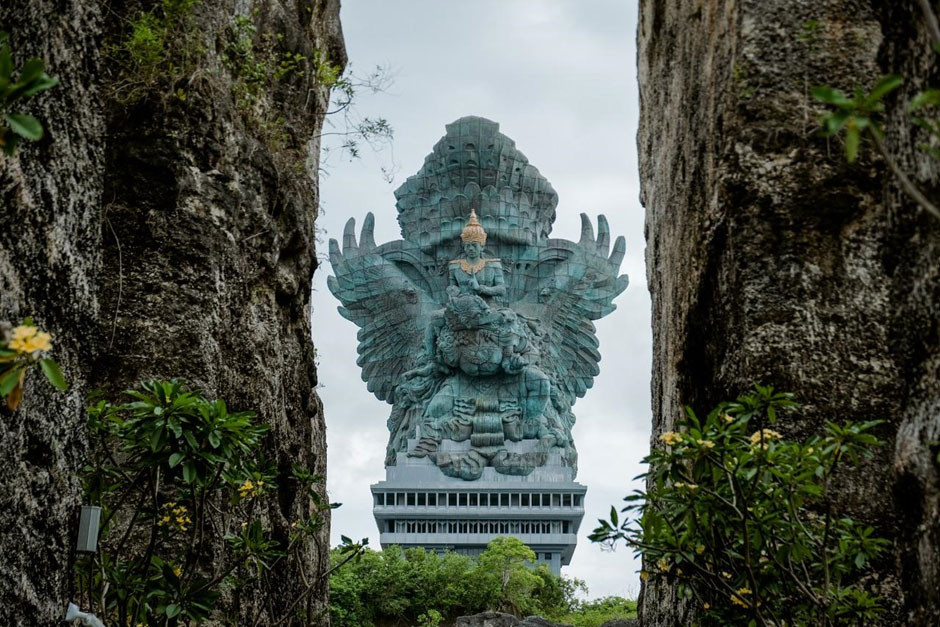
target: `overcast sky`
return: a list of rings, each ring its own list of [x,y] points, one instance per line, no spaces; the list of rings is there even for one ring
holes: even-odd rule
[[[386,117],[396,132],[393,147],[375,155],[366,148],[358,161],[330,158],[328,175],[321,180],[320,256],[325,258],[327,237],[339,237],[349,216],[361,223],[368,210],[376,215],[376,243],[399,239],[393,190],[418,169],[447,124],[465,115],[483,116],[499,123],[501,129],[553,185],[560,198],[553,235],[577,241],[580,231],[579,212],[607,215],[613,236],[625,235],[628,247],[622,270],[630,276],[630,287],[616,300],[617,310],[597,323],[603,361],[593,389],[575,405],[575,442],[580,454],[578,481],[588,486],[586,513],[573,561],[562,574],[586,580],[592,598],[612,594],[634,597],[639,589],[638,564],[624,546],[611,554],[590,543],[586,537],[597,521],[633,487],[630,479],[644,470],[639,462],[648,450],[650,415],[651,323],[644,267],[643,211],[640,207],[635,139],[638,110],[635,58],[636,2],[632,0],[344,0],[341,15],[348,54],[355,71],[365,73],[378,64],[393,67],[396,79],[385,94],[360,94],[358,105],[361,115]],[[333,544],[342,534],[355,538],[368,537],[378,549],[378,532],[371,513],[370,485],[383,479],[389,405],[373,398],[362,381],[356,361],[356,326],[337,315],[337,303],[325,286],[330,264],[323,263],[315,276],[313,325],[328,436],[329,497],[344,504],[333,516]],[[398,171],[391,185],[383,179],[381,168],[394,165]]]

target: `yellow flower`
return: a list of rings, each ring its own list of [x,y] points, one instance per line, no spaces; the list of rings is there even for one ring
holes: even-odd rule
[[[726,579],[731,579],[732,577],[732,575],[726,571],[722,571],[720,575]]]
[[[760,448],[764,449],[768,448],[768,441],[775,439],[779,439],[783,436],[774,430],[768,429],[763,429],[753,433],[750,437],[751,446],[757,446],[763,440]]]
[[[641,571],[640,574],[640,576],[641,580],[645,581],[648,580],[649,576],[649,573],[645,571]]]
[[[727,424],[733,421],[734,419],[732,416],[726,413],[719,414]]]
[[[707,450],[713,449],[715,445],[713,441],[707,440],[698,440],[698,444],[703,448]]]
[[[676,573],[678,576],[682,576],[683,574],[683,572],[681,568],[677,569]]]
[[[766,428],[755,432],[750,436],[750,440],[752,444],[756,444],[758,442],[762,439],[766,440],[773,439],[778,439],[782,437],[782,435],[774,430]]]
[[[667,445],[672,446],[680,442],[681,442],[682,438],[681,434],[675,432],[666,432],[660,435],[659,439]]]
[[[731,602],[735,604],[746,608],[750,605],[745,601],[740,598],[749,594],[751,594],[751,590],[746,587],[742,587],[737,590],[735,595],[730,595]]]
[[[261,479],[254,483],[249,477],[238,489],[241,497],[246,498],[258,496],[262,494],[262,490],[264,483]]]
[[[36,327],[22,325],[15,328],[13,332],[13,336],[8,346],[11,349],[21,353],[27,353],[35,355],[38,351],[46,351],[51,350],[51,334],[39,331]]]
[[[703,608],[706,610],[710,609],[710,604],[706,602],[703,604]]]
[[[699,555],[703,553],[706,547],[702,544],[701,544],[697,546],[695,550],[696,554],[700,554]]]
[[[181,575],[181,568],[178,566],[177,566],[172,569],[174,574],[178,577]]]
[[[664,559],[662,559],[658,562],[658,566],[661,571],[668,571],[669,569],[669,565],[668,560]]]
[[[26,340],[35,336],[38,332],[38,328],[34,326],[20,325],[13,329],[12,334],[12,340]]]

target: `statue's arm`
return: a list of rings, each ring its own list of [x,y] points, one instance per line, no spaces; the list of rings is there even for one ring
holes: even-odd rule
[[[498,260],[492,260],[488,265],[493,271],[493,286],[480,286],[479,293],[492,296],[504,296],[506,293],[506,286],[505,286],[501,262]]]

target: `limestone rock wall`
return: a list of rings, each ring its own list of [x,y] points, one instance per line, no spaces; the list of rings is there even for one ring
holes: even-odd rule
[[[44,58],[60,78],[61,85],[32,103],[29,111],[44,121],[46,138],[26,146],[15,160],[0,156],[0,321],[15,324],[29,315],[53,335],[54,354],[72,385],[65,395],[54,390],[37,371],[28,378],[22,403],[15,414],[0,406],[0,454],[4,469],[0,487],[0,598],[5,625],[49,625],[64,612],[67,602],[81,485],[73,473],[82,466],[85,447],[85,397],[91,388],[88,381],[99,312],[97,287],[101,258],[101,214],[104,162],[104,120],[98,87],[84,78],[98,67],[97,33],[101,27],[100,5],[79,0],[60,2],[37,0],[26,8],[0,4],[0,28],[8,31],[19,63],[32,55]]]
[[[883,163],[868,150],[856,165],[846,165],[840,142],[815,136],[819,108],[808,93],[814,85],[827,84],[850,90],[856,85],[870,86],[883,73],[907,75],[905,87],[886,101],[888,145],[927,194],[938,199],[939,165],[917,149],[904,110],[911,96],[926,84],[940,85],[940,69],[917,3],[885,3],[862,0],[643,0],[637,42],[642,117],[638,137],[643,203],[647,213],[647,270],[653,305],[653,438],[671,427],[685,404],[705,410],[761,381],[795,393],[805,405],[798,417],[780,428],[792,436],[806,436],[828,420],[886,420],[878,435],[889,443],[871,464],[844,478],[845,507],[894,541],[893,552],[877,564],[874,584],[888,602],[887,624],[929,625],[940,621],[940,515],[936,442],[940,433],[940,222],[920,211],[899,192]],[[686,624],[686,608],[676,602],[673,590],[645,584],[641,596],[642,625]]]
[[[57,395],[35,376],[17,413],[0,408],[0,448],[7,468],[0,492],[0,601],[9,624],[54,624],[71,596],[69,576],[81,489],[74,475],[84,461],[84,396],[97,387],[113,393],[148,377],[180,377],[238,409],[254,409],[272,428],[270,457],[288,474],[293,463],[302,463],[325,475],[325,428],[316,386],[315,354],[310,329],[310,283],[316,264],[314,245],[318,140],[329,92],[314,72],[292,75],[248,101],[243,98],[246,81],[229,47],[240,36],[235,15],[252,16],[248,39],[277,49],[267,62],[279,63],[281,47],[310,55],[316,50],[332,64],[345,64],[338,0],[276,0],[193,2],[192,20],[198,37],[197,61],[175,81],[129,101],[106,51],[127,20],[160,3],[115,2],[105,11],[100,3],[29,1],[0,6],[0,24],[10,32],[17,59],[41,55],[63,83],[29,106],[46,125],[47,137],[37,144],[25,144],[16,159],[0,159],[0,320],[15,321],[28,314],[54,334],[55,354],[73,387],[67,395]],[[328,562],[328,525],[301,558],[272,574],[267,599],[241,600],[243,610],[260,601],[286,608],[312,582],[311,602],[299,605],[311,624],[326,624],[326,581],[312,576]],[[287,485],[278,487],[278,505],[266,514],[280,535],[288,536],[288,521],[307,513],[312,505]]]

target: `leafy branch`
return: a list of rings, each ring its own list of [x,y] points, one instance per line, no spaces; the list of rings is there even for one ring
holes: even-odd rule
[[[882,77],[869,94],[857,87],[852,98],[840,90],[825,86],[815,88],[812,93],[817,100],[835,107],[835,111],[823,116],[821,134],[827,138],[845,133],[845,155],[848,162],[853,163],[857,160],[862,137],[869,138],[898,181],[903,191],[921,207],[940,220],[940,211],[910,179],[904,172],[884,143],[884,134],[879,117],[884,111],[884,98],[903,84],[903,79],[895,74]],[[940,91],[932,89],[917,95],[910,105],[909,111],[917,111],[940,102]],[[919,116],[914,122],[940,138],[940,123]],[[925,144],[928,153],[940,158],[940,151]]]
[[[828,86],[816,87],[812,92],[815,99],[835,109],[821,117],[821,135],[825,137],[844,135],[844,149],[847,162],[853,163],[857,160],[862,139],[868,138],[884,160],[904,193],[920,207],[940,220],[940,209],[910,178],[903,170],[884,142],[884,133],[881,123],[881,117],[885,110],[884,99],[902,85],[904,79],[894,74],[883,76],[868,93],[857,86],[851,98],[842,91]],[[919,144],[918,148],[935,159],[940,159],[940,119],[927,117],[924,110],[940,111],[940,89],[928,88],[914,96],[908,107],[908,113],[912,115],[914,124],[927,132],[929,141]],[[925,19],[934,50],[940,54],[940,26],[928,0],[917,0]]]
[[[0,147],[7,156],[13,156],[21,139],[36,141],[42,138],[44,131],[42,124],[33,116],[21,113],[15,113],[10,110],[14,103],[25,100],[58,84],[58,79],[45,74],[45,64],[43,60],[35,57],[27,60],[19,70],[15,73],[8,33],[0,30],[0,112],[3,122],[0,126]]]

